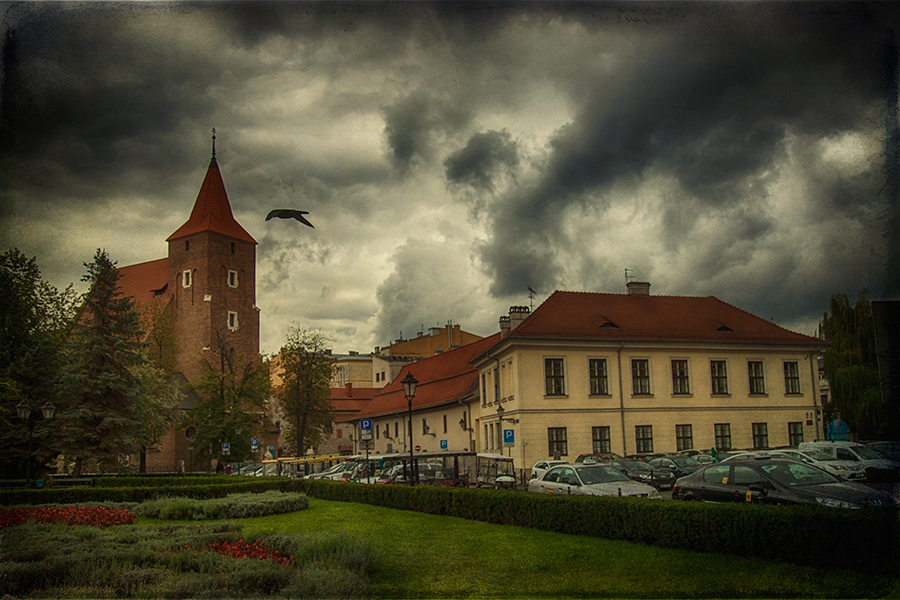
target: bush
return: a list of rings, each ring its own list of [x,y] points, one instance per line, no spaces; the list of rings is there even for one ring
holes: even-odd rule
[[[328,500],[351,501],[500,524],[508,524],[565,533],[636,542],[664,547],[723,553],[824,567],[894,572],[898,563],[898,512],[891,510],[845,510],[814,507],[731,504],[713,504],[631,498],[583,496],[558,496],[497,490],[446,488],[430,486],[370,485],[322,480],[303,480],[303,489],[311,496]]]
[[[250,518],[298,511],[308,507],[308,498],[300,493],[267,492],[258,494],[244,493],[231,494],[224,498],[219,498],[202,500],[180,497],[163,498],[144,502],[134,510],[138,517],[156,518],[167,520],[204,520]]]

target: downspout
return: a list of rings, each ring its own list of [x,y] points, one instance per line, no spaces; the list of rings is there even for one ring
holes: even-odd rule
[[[622,368],[621,353],[626,343],[622,342],[617,354],[620,403],[620,413],[623,442],[623,456],[627,455],[627,441],[625,425],[624,406],[624,398],[622,374]]]
[[[820,395],[820,391],[818,385],[818,375],[817,356],[822,353],[821,348],[817,348],[816,351],[809,355],[810,361],[810,369],[812,377],[813,415],[813,424],[815,432],[815,442],[824,438],[824,421],[822,430],[820,430],[819,423],[819,412],[817,407],[817,403]],[[824,417],[824,405],[821,410]]]

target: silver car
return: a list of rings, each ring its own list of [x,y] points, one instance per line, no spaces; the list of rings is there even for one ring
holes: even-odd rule
[[[659,491],[651,486],[633,481],[616,468],[605,464],[567,464],[552,467],[539,478],[533,479],[528,483],[527,491],[547,493],[608,496],[624,496],[660,498]]]

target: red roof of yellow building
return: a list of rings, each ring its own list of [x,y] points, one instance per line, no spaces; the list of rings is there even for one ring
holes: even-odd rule
[[[168,241],[204,231],[211,231],[256,244],[257,243],[234,218],[216,159],[213,157],[188,221],[166,239]]]
[[[355,418],[361,418],[408,411],[408,405],[401,381],[410,372],[418,381],[413,402],[413,410],[457,401],[477,391],[479,373],[470,362],[477,356],[485,352],[499,341],[500,333],[491,336],[452,350],[413,363],[404,367],[396,378],[378,393],[367,406],[358,413]]]
[[[572,338],[587,339],[693,341],[824,344],[823,340],[790,331],[714,297],[688,297],[612,294],[556,291],[533,313],[509,333],[511,337]]]

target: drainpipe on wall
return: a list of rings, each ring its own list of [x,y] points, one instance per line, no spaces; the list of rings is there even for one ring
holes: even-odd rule
[[[627,439],[625,426],[624,405],[624,398],[622,374],[622,370],[621,353],[625,345],[623,341],[617,353],[620,400],[620,412],[623,441],[623,456],[627,455]]]

